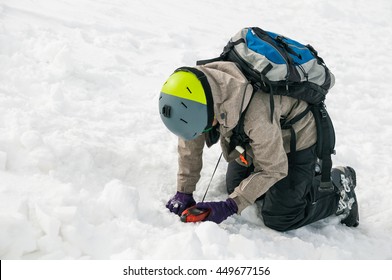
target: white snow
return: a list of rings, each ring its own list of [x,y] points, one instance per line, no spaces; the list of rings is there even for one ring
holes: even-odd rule
[[[251,1],[165,0],[155,1],[133,0],[0,0],[0,259],[314,259],[392,259],[392,176],[390,170],[392,166],[392,99],[391,95],[392,53],[392,2],[388,0],[333,0],[323,1],[301,0]],[[184,224],[164,207],[175,191],[177,164],[177,139],[166,130],[159,117],[157,98],[162,84],[175,68],[185,65],[194,65],[196,60],[217,56],[229,38],[244,26],[259,26],[313,45],[336,76],[336,85],[329,94],[327,104],[337,132],[337,154],[334,158],[335,165],[351,165],[357,170],[358,180],[357,194],[360,207],[360,227],[354,228],[342,227],[337,217],[331,217],[296,230],[280,233],[267,228],[260,219],[255,205],[217,225],[212,223]],[[218,145],[204,151],[204,168],[195,198],[201,200],[220,152]],[[206,200],[226,199],[224,181],[226,164],[221,162]]]

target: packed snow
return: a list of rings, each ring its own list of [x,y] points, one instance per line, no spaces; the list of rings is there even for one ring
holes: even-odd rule
[[[191,259],[392,259],[392,176],[390,170],[392,166],[392,99],[390,86],[392,70],[392,2],[388,0],[333,0],[323,1],[301,0],[216,1],[164,0],[157,1],[131,0],[0,0],[0,259]],[[158,111],[158,96],[163,83],[176,67],[195,65],[196,60],[217,56],[231,36],[245,26],[258,26],[313,45],[336,76],[336,85],[328,94],[327,105],[334,122],[337,138],[335,165],[351,165],[357,170],[360,223],[359,228],[349,228],[340,224],[338,217],[330,217],[299,229],[283,233],[269,229],[262,222],[256,205],[247,208],[242,215],[232,216],[219,225],[209,222],[186,225],[165,208],[166,201],[176,192],[177,140],[162,124]],[[201,200],[220,153],[220,147],[216,145],[204,151],[204,169],[194,198]],[[225,200],[225,162],[220,163],[206,200]]]

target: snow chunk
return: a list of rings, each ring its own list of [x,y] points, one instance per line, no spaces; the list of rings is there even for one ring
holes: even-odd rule
[[[212,222],[203,222],[196,228],[195,232],[203,246],[202,248],[205,255],[209,258],[218,258],[218,259],[227,254],[227,244],[229,241],[229,233],[223,229],[218,225]]]
[[[25,216],[16,213],[11,215],[9,214],[0,214],[0,259],[20,259],[24,254],[29,253],[37,249],[36,238],[33,228],[30,223]]]
[[[57,236],[59,233],[60,225],[61,225],[59,221],[51,215],[44,210],[44,209],[37,205],[33,208],[35,209],[35,214],[37,221],[44,233],[50,236]]]
[[[25,132],[22,134],[20,139],[21,143],[26,149],[30,150],[30,151],[39,146],[43,146],[43,142],[41,136],[37,131],[30,130],[26,132]]]
[[[56,159],[53,153],[49,148],[45,147],[39,147],[30,152],[29,154],[32,159],[34,163],[42,172],[46,173],[53,169],[55,167],[56,163]]]
[[[125,185],[119,180],[115,179],[106,184],[102,193],[98,200],[98,201],[106,206],[115,217],[129,217],[134,218],[137,216],[139,200],[139,194],[137,189],[133,187]]]

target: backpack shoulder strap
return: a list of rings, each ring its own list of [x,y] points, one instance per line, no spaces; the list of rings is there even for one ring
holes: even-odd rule
[[[249,101],[246,107],[242,112],[240,115],[237,125],[233,128],[232,132],[232,136],[230,138],[230,151],[234,150],[237,146],[241,146],[245,149],[246,144],[249,143],[249,139],[248,135],[246,135],[244,128],[244,122],[246,113],[252,100],[255,93],[254,90]]]
[[[215,58],[203,60],[198,60],[196,63],[197,66],[203,65],[214,62],[223,61],[223,58],[220,56]]]
[[[333,125],[323,102],[319,104],[315,105],[311,108],[312,113],[316,122],[317,132],[317,149],[316,153],[321,162],[321,183],[319,187],[319,191],[324,192],[330,192],[334,190],[331,180],[331,172],[332,164],[331,155],[335,153],[334,146],[335,148],[335,134]]]

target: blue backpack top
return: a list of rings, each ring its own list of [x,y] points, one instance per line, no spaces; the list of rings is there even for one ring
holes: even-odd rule
[[[323,101],[328,91],[334,84],[334,77],[325,64],[322,58],[318,56],[317,51],[309,45],[304,45],[298,42],[278,34],[263,30],[257,27],[242,28],[237,34],[233,36],[225,47],[222,54],[217,58],[196,62],[200,65],[215,61],[231,61],[236,63],[247,78],[252,84],[256,90],[260,89],[272,95],[285,95],[304,100],[311,104],[317,104]]]

